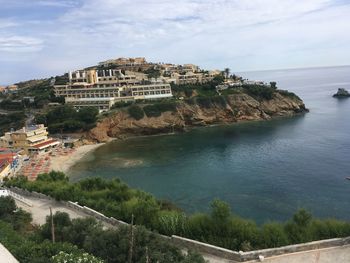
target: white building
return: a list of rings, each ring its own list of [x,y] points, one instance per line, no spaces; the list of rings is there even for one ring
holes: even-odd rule
[[[101,110],[107,110],[115,103],[119,101],[124,101],[146,99],[155,99],[172,97],[172,93],[170,85],[166,83],[157,83],[145,84],[145,74],[131,74],[132,72],[121,73],[123,72],[118,69],[107,69],[103,70],[78,70],[73,72],[69,72],[69,82],[65,85],[54,85],[55,94],[57,97],[61,96],[65,98],[65,102],[76,107],[93,106],[97,107]]]

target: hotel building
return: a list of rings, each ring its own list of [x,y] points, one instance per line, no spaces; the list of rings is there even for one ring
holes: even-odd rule
[[[65,98],[66,104],[70,104],[76,107],[93,106],[98,107],[100,111],[107,110],[115,103],[119,101],[137,100],[144,99],[155,99],[172,97],[171,87],[168,83],[146,84],[146,83],[144,74],[131,74],[132,72],[123,73],[121,69],[92,69],[88,70],[78,70],[73,72],[69,72],[69,82],[65,85],[54,85],[55,96],[59,97],[60,96]]]
[[[23,150],[26,154],[30,154],[46,152],[60,144],[60,142],[48,137],[47,128],[42,124],[38,124],[40,125],[36,125],[28,127],[24,127],[21,129],[16,131],[6,132],[4,136],[0,137],[0,147],[18,150]]]

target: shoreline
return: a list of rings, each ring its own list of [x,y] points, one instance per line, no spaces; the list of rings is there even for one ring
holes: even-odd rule
[[[101,146],[105,144],[106,143],[98,143],[96,144],[92,144],[84,145],[74,148],[74,152],[64,155],[52,156],[51,159],[50,170],[63,172],[67,173],[72,166],[73,166],[80,160],[88,154],[92,152]]]
[[[102,142],[94,144],[88,144],[79,146],[75,148],[73,152],[63,155],[51,156],[50,171],[58,171],[63,172],[67,174],[70,168],[73,166],[83,158],[90,153],[94,151],[101,146],[113,141],[134,139],[139,138],[151,137],[164,136],[169,136],[183,133],[181,132],[170,132],[168,133],[161,133],[146,135],[138,135],[128,136],[122,139],[118,138],[111,138],[106,142]],[[236,122],[228,123],[214,123],[209,125],[197,126],[192,126],[182,132],[186,133],[192,130],[204,128],[214,127],[221,126],[234,125],[252,122],[269,121],[279,119],[290,118],[298,116],[303,115],[303,113],[299,113],[292,116],[276,116],[268,120],[241,120]]]

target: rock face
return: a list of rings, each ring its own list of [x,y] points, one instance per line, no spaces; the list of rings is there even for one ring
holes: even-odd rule
[[[335,97],[342,98],[349,97],[350,97],[350,93],[345,89],[341,88],[339,88],[337,93],[332,96]]]
[[[235,94],[227,96],[226,101],[226,106],[222,103],[211,103],[205,107],[193,103],[180,102],[175,112],[164,112],[158,117],[145,117],[140,120],[136,120],[129,116],[128,111],[120,111],[98,122],[97,126],[90,131],[88,137],[99,142],[104,142],[114,138],[118,138],[123,139],[131,136],[144,135],[150,135],[180,131],[184,131],[188,128],[196,126],[205,126],[215,124],[222,124],[248,120],[268,120],[274,117],[287,116],[291,116],[308,111],[305,107],[303,101],[296,97],[287,96],[277,93],[274,94],[273,99],[269,100],[258,100],[244,93],[240,94]]]

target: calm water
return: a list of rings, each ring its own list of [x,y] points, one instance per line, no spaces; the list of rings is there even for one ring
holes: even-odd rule
[[[241,73],[243,77],[264,81],[276,80],[279,87],[293,91],[302,97],[311,113],[293,118],[263,122],[254,122],[225,126],[197,129],[185,134],[132,139],[127,141],[111,143],[100,148],[72,168],[71,175],[75,180],[89,176],[100,176],[106,178],[119,177],[130,185],[152,193],[158,197],[171,200],[188,212],[206,211],[211,200],[215,198],[219,198],[229,203],[235,213],[255,220],[260,223],[269,220],[284,220],[290,217],[297,208],[306,207],[319,217],[333,217],[350,220],[350,181],[344,179],[350,175],[350,99],[340,100],[334,99],[331,95],[341,87],[350,89],[350,67],[332,68],[288,70]]]

